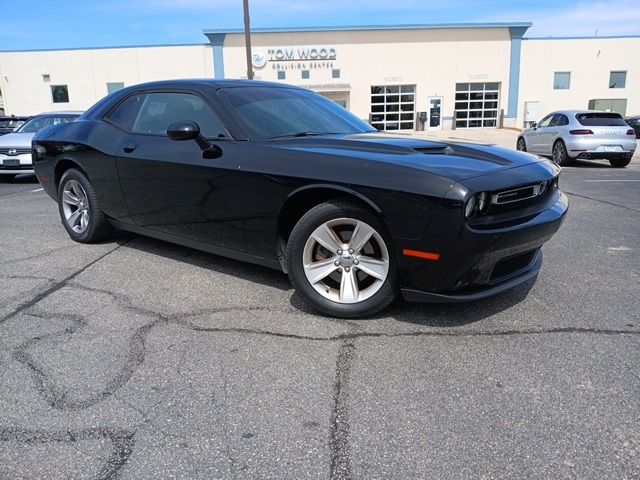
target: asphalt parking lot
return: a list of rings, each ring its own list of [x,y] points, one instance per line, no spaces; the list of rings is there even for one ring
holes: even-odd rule
[[[640,477],[640,164],[637,157],[627,169],[610,169],[608,165],[583,162],[564,169],[560,187],[570,196],[570,213],[561,231],[545,246],[545,264],[537,281],[490,300],[461,305],[396,304],[374,319],[345,321],[313,315],[293,291],[285,274],[125,233],[99,246],[72,243],[60,223],[56,206],[31,176],[0,184],[0,478],[271,478],[314,479],[439,478],[533,478],[628,479]],[[497,134],[505,144],[513,145],[512,133]]]

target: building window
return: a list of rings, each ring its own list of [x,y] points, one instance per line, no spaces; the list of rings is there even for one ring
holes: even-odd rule
[[[124,88],[124,83],[122,82],[108,82],[106,85],[108,94],[110,94]]]
[[[625,88],[626,84],[626,77],[627,71],[611,71],[609,81],[609,88]]]
[[[309,70],[302,70],[301,73],[301,78],[304,79],[309,79],[310,77]]]
[[[455,110],[456,128],[496,127],[498,118],[499,108],[499,95],[500,83],[456,83]]]
[[[553,89],[570,89],[570,84],[571,72],[554,72],[554,78]]]
[[[414,129],[415,123],[415,85],[389,85],[385,86],[371,86],[371,109],[370,120],[373,127],[379,130],[410,130]]]
[[[332,72],[332,78],[337,79],[338,79],[342,76],[341,75],[340,69],[333,69]]]
[[[278,71],[277,74],[277,79],[280,80],[285,80],[286,78],[286,72],[284,71]]]
[[[52,85],[51,87],[52,97],[53,103],[69,103],[68,85]]]

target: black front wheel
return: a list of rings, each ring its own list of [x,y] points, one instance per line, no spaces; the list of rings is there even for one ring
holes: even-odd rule
[[[519,137],[516,145],[517,150],[525,152],[527,151],[526,144],[526,143],[523,137]]]
[[[304,215],[294,227],[287,244],[287,268],[291,281],[303,298],[312,306],[326,315],[345,318],[354,318],[373,315],[386,307],[394,300],[398,288],[398,273],[393,247],[384,225],[376,215],[354,204],[341,200],[333,200],[316,206]]]
[[[58,188],[58,205],[62,222],[70,237],[75,241],[82,243],[93,243],[104,239],[111,233],[112,228],[101,209],[92,185],[83,173],[75,169],[69,169],[63,175]]]

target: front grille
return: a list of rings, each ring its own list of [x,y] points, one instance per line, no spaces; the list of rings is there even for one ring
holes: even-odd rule
[[[490,278],[490,282],[494,282],[510,276],[528,267],[531,263],[535,255],[537,250],[532,250],[527,252],[504,258],[496,263],[494,267]]]
[[[9,150],[15,150],[15,153],[12,155],[17,155],[31,153],[31,149],[29,148],[14,148],[8,147],[10,148],[6,148],[2,147],[4,148],[0,148],[0,154],[9,155]]]
[[[499,192],[492,195],[491,200],[492,203],[498,205],[521,201],[536,197],[545,191],[548,185],[548,181],[543,181],[541,183]]]

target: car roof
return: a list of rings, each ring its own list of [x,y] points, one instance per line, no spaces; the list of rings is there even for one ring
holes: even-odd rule
[[[133,85],[126,89],[142,89],[151,88],[174,87],[178,87],[182,86],[186,87],[201,86],[217,88],[245,87],[250,86],[257,87],[255,86],[266,87],[303,89],[294,85],[272,82],[258,80],[238,79],[221,79],[197,78],[191,79],[166,80],[149,82]]]
[[[550,113],[556,113],[570,115],[584,114],[593,113],[615,113],[617,114],[619,112],[608,112],[600,110],[558,110]]]
[[[82,111],[70,110],[66,110],[62,111],[59,111],[43,112],[33,116],[54,115],[80,115],[85,112]]]

